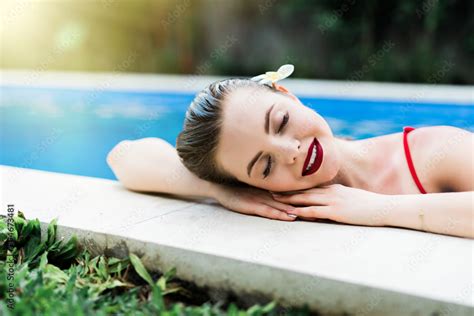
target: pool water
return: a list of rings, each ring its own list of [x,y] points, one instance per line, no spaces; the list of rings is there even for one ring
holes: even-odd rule
[[[0,100],[0,164],[12,166],[111,179],[116,179],[106,162],[106,154],[120,141],[126,139],[137,139],[147,137],[160,137],[174,145],[177,136],[182,127],[185,112],[194,95],[189,93],[177,93],[91,90],[19,87],[15,86],[2,86]],[[466,105],[420,103],[416,102],[392,102],[382,101],[311,98],[300,98],[304,104],[314,109],[326,119],[336,136],[350,136],[354,138],[365,138],[402,131],[403,126],[409,125],[415,127],[438,125],[451,125],[474,131],[474,106]]]

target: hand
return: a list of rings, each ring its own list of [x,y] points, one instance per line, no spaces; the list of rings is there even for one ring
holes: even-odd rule
[[[297,193],[285,194],[281,195],[273,194],[274,200],[284,203],[295,205],[294,211],[288,212],[288,214],[294,214],[301,218],[322,219],[327,219],[339,222],[358,225],[377,226],[382,226],[386,225],[385,218],[391,206],[388,196],[372,192],[345,186],[337,184],[300,191]]]
[[[267,191],[252,187],[246,188],[236,188],[220,185],[213,197],[223,206],[231,210],[241,213],[251,215],[256,215],[272,219],[277,219],[287,221],[294,221],[296,217],[295,215],[291,216],[287,215],[286,210],[292,210],[295,208],[285,203],[276,201],[273,199],[271,194]]]

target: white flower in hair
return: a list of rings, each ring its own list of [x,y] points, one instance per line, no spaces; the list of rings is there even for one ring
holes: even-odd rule
[[[259,75],[252,78],[251,79],[252,81],[256,81],[261,84],[269,84],[271,83],[272,85],[278,81],[284,79],[288,77],[292,74],[294,70],[294,66],[291,64],[285,64],[280,67],[276,72],[274,71],[269,71],[264,74]]]

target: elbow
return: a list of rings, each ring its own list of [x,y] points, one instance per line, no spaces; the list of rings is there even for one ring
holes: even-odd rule
[[[106,161],[108,165],[111,169],[118,180],[123,185],[128,189],[132,190],[136,189],[131,178],[130,166],[129,162],[133,153],[131,153],[133,141],[127,140],[123,140],[113,147],[111,151],[107,154]]]
[[[123,140],[113,147],[111,151],[107,154],[106,161],[110,168],[115,172],[115,169],[119,167],[117,166],[123,165],[130,150],[132,141],[128,140]]]

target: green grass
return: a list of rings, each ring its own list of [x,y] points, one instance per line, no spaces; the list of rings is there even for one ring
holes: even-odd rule
[[[47,235],[42,238],[39,220],[28,220],[19,212],[9,222],[7,217],[0,217],[0,315],[144,315],[293,315],[310,315],[309,309],[285,309],[273,301],[263,306],[257,305],[244,309],[236,303],[220,301],[214,302],[204,293],[191,284],[175,278],[176,270],[172,269],[164,273],[149,273],[136,255],[132,253],[126,258],[121,259],[102,255],[92,258],[88,250],[82,250],[75,235],[68,241],[56,240],[57,219],[48,224]]]

